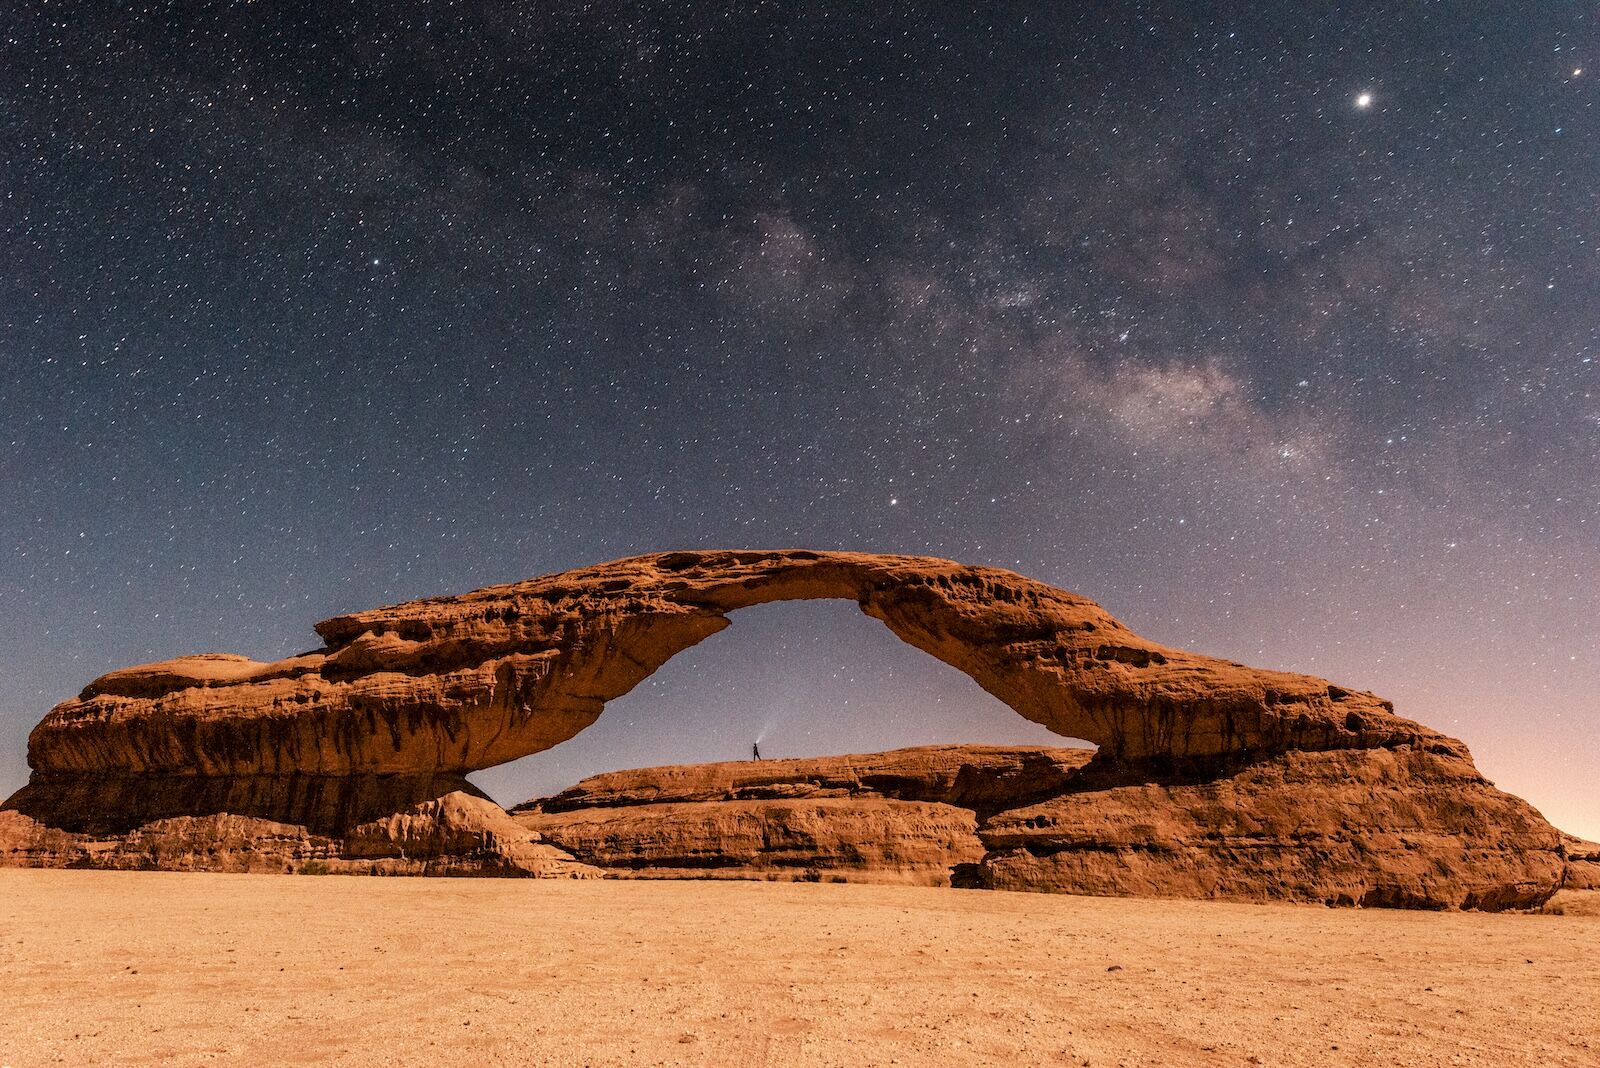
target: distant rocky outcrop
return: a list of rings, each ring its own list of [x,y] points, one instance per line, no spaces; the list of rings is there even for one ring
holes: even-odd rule
[[[108,673],[50,711],[29,737],[30,782],[4,805],[0,862],[267,868],[516,874],[584,874],[472,790],[465,774],[543,750],[571,737],[673,655],[729,625],[728,613],[770,600],[848,598],[906,642],[963,671],[1025,718],[1099,746],[1096,759],[1055,796],[1057,770],[1039,763],[975,792],[939,800],[890,794],[731,800],[793,804],[690,831],[706,813],[679,811],[685,842],[698,833],[734,840],[767,817],[781,840],[800,843],[806,828],[854,818],[878,828],[881,857],[859,865],[923,873],[965,817],[908,804],[971,812],[984,853],[972,878],[981,885],[1122,892],[1175,892],[1312,898],[1337,884],[1330,901],[1493,907],[1549,895],[1564,876],[1554,833],[1481,780],[1463,743],[1401,717],[1381,698],[1310,676],[1260,669],[1158,645],[1134,634],[1090,600],[1006,571],[922,557],[784,550],[672,552],[636,557],[487,589],[336,617],[317,624],[321,648],[267,664],[231,654],[202,654]],[[1220,840],[1243,848],[1256,821],[1264,837],[1321,871],[1320,850],[1340,834],[1351,844],[1335,864],[1373,877],[1337,879],[1227,859]],[[1091,782],[1105,792],[1106,813],[1147,804],[1153,835],[1110,838],[1095,864],[1072,828],[1093,823],[1081,807]],[[1346,797],[1338,817],[1314,814],[1318,789],[1347,783],[1346,774],[1377,791],[1362,805]],[[1382,858],[1403,847],[1437,870],[1373,895],[1378,875],[1403,869]],[[623,827],[593,828],[593,841],[620,843]],[[1032,825],[1012,825],[1002,814],[1033,806]],[[1303,800],[1310,837],[1291,829]],[[1504,858],[1526,845],[1532,859],[1519,867]],[[889,850],[895,826],[915,844]],[[593,846],[596,856],[622,857],[625,849]],[[1207,807],[1239,806],[1237,821]]]
[[[611,772],[593,776],[553,796],[517,806],[512,815],[562,812],[668,803],[858,798],[937,803],[968,809],[984,815],[1057,796],[1095,753],[1093,749],[968,745],[935,745],[862,755],[777,759],[669,766]]]
[[[1564,889],[1575,890],[1600,891],[1600,843],[1588,842],[1570,835],[1562,835],[1561,847],[1565,863]]]

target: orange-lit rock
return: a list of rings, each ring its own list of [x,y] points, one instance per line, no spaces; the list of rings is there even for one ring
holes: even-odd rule
[[[976,833],[978,816],[1057,795],[1094,753],[1090,749],[943,745],[874,754],[669,766],[596,775],[557,795],[512,810],[517,821],[587,863],[627,877],[794,878],[949,885],[953,870],[981,861],[985,850]]]
[[[980,880],[995,885],[1119,892],[1233,893],[1234,886],[1314,900],[1337,881],[1336,898],[1377,901],[1370,886],[1398,884],[1392,902],[1492,906],[1546,894],[1545,823],[1480,780],[1462,743],[1396,715],[1387,701],[1310,676],[1260,669],[1159,645],[1134,634],[1090,600],[1003,570],[922,557],[783,550],[670,552],[637,557],[466,593],[340,616],[316,625],[322,648],[268,664],[229,654],[204,654],[110,672],[53,709],[29,736],[30,782],[10,800],[0,842],[10,863],[105,862],[124,855],[168,867],[211,855],[218,863],[294,867],[299,857],[371,870],[582,874],[476,793],[465,774],[549,748],[571,737],[673,655],[727,626],[737,609],[778,599],[847,598],[906,642],[961,670],[1024,717],[1100,747],[1084,774],[1030,757],[972,794],[933,763],[890,753],[872,760],[926,765],[881,774],[919,783],[926,796],[837,784],[832,764],[816,781],[702,780],[700,796],[652,804],[697,804],[720,793],[731,801],[810,802],[767,814],[804,853],[802,827],[818,827],[818,851],[846,844],[842,821],[860,818],[883,866],[932,871],[939,851],[963,855],[957,815],[897,805],[945,806],[975,815],[985,847]],[[1264,820],[1266,837],[1288,850],[1278,867],[1217,846],[1236,824]],[[754,840],[752,808],[737,820],[675,814],[680,835]],[[1110,836],[1111,824],[1137,822],[1140,810],[1176,860]],[[1391,852],[1403,846],[1443,873],[1395,883]],[[1073,859],[1073,828],[1093,827],[1104,818],[1105,857]],[[1296,864],[1366,871],[1333,881],[1294,874]],[[622,824],[613,821],[595,855],[621,856]],[[1029,827],[1006,822],[1004,812],[1035,805]],[[1263,786],[1287,768],[1305,779],[1299,786]],[[792,770],[765,767],[755,775],[781,779]],[[1531,849],[1522,867],[1506,857]]]

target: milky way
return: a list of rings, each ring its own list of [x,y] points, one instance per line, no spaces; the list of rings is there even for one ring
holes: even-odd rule
[[[1210,16],[1192,5],[619,4],[601,13],[464,4],[249,5],[126,14],[107,5],[28,5],[0,30],[0,794],[23,782],[25,732],[50,706],[109,668],[208,648],[276,658],[316,644],[309,623],[333,614],[668,547],[801,545],[926,553],[1009,567],[1090,596],[1152,639],[1379,691],[1408,715],[1466,739],[1486,773],[1570,830],[1600,838],[1600,108],[1595,107],[1600,27],[1589,3],[1327,6]],[[771,756],[945,741],[1048,741],[954,672],[902,646],[847,604],[758,608],[619,702],[588,735],[480,779],[511,802],[615,765],[743,756],[758,733]]]

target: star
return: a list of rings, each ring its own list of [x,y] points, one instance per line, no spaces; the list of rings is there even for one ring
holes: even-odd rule
[[[1355,105],[1357,109],[1366,110],[1370,108],[1374,99],[1372,93],[1368,92],[1362,92],[1355,98]]]

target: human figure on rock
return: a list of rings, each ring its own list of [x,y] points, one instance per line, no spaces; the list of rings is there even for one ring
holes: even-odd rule
[[[759,743],[753,743],[752,748],[753,760],[758,761],[762,760],[759,749]]]

